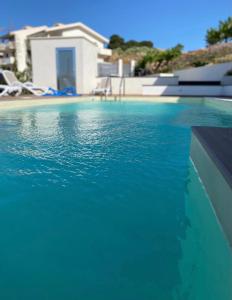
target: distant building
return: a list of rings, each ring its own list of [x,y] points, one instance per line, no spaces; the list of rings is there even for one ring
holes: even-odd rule
[[[13,31],[5,35],[0,37],[1,42],[0,45],[0,67],[5,67],[11,69],[15,63],[18,71],[23,72],[27,68],[27,64],[30,63],[30,51],[28,41],[29,36],[35,33],[41,32],[47,28],[46,26],[34,27],[29,26],[25,26],[25,27],[19,30]]]

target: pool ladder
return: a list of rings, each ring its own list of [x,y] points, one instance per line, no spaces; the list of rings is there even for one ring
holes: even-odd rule
[[[120,102],[122,98],[122,96],[125,96],[125,85],[126,87],[125,82],[126,84],[125,78],[126,77],[122,76],[120,81],[119,88],[119,93],[118,98]]]
[[[123,75],[121,78],[120,76],[119,88],[118,95],[115,95],[114,97],[114,101],[120,101],[122,100],[122,96],[125,96],[125,82],[126,84],[125,78]],[[108,85],[110,88],[110,96],[112,96],[112,76],[108,76],[106,82],[105,88],[107,89]],[[101,95],[101,101],[107,101],[110,99],[107,99],[107,95],[106,93],[103,95]]]
[[[110,94],[111,96],[112,94],[112,81],[111,76],[108,76],[106,80],[105,86],[105,90],[109,89],[108,88],[109,86]],[[101,94],[101,101],[107,101],[107,93],[103,93],[105,94]]]

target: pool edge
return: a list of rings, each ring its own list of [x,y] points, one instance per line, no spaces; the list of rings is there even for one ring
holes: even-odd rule
[[[209,197],[213,207],[216,215],[225,234],[231,247],[232,247],[232,219],[231,215],[232,209],[232,182],[230,182],[230,178],[227,177],[225,172],[222,172],[223,168],[220,161],[213,152],[204,140],[199,131],[201,127],[195,128],[194,127],[192,131],[191,147],[190,154],[193,163],[204,186]]]

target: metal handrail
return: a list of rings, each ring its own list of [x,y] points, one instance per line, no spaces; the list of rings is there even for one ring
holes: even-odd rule
[[[125,96],[125,78],[126,77],[122,76],[120,81],[119,88],[119,98],[121,101],[122,95]]]

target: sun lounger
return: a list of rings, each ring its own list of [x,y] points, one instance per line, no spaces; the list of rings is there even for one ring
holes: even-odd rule
[[[17,86],[0,85],[0,97],[3,96],[10,96],[14,95],[15,96],[19,96],[22,92],[22,88]]]
[[[19,87],[27,91],[28,91],[34,95],[38,96],[42,96],[49,93],[49,88],[39,87],[35,86],[32,82],[26,82],[24,83],[20,82],[12,71],[5,70],[1,70],[0,73],[2,75],[4,80],[9,87]]]

